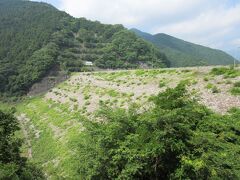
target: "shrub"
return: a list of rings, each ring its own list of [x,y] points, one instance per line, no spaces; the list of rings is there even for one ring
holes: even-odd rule
[[[213,88],[213,84],[209,83],[206,85],[207,90],[208,89],[212,89]]]
[[[237,82],[236,81],[230,91],[231,94],[236,96],[240,95],[240,81]]]
[[[69,97],[70,101],[74,102],[77,102],[77,99],[75,98],[70,98]]]
[[[219,93],[221,91],[215,86],[213,86],[211,90],[212,90],[212,93]]]
[[[240,126],[238,122],[240,117],[240,110],[236,109],[228,115],[223,116],[214,114],[191,98],[186,89],[184,84],[180,83],[176,88],[167,90],[151,99],[155,107],[140,113],[138,105],[133,105],[127,110],[119,108],[104,107],[99,111],[98,116],[105,120],[100,122],[88,121],[84,121],[84,125],[85,129],[81,136],[78,154],[79,162],[79,171],[81,179],[219,179],[239,179],[240,175],[239,164],[240,158],[239,154],[240,142],[239,132]]]
[[[198,81],[196,80],[192,80],[192,84],[194,85],[198,83]]]
[[[240,87],[240,81],[234,83],[234,87]]]
[[[228,80],[224,83],[228,84],[232,84],[233,83],[229,80]]]
[[[205,82],[209,81],[208,77],[204,77],[204,81],[207,81]]]
[[[135,72],[136,77],[137,76],[141,76],[145,74],[145,70],[141,69],[137,70]]]
[[[188,69],[187,69],[185,69],[180,72],[187,73],[192,71]]]
[[[228,72],[229,70],[230,69],[225,67],[222,67],[218,68],[214,68],[211,70],[211,74],[216,75],[222,75]]]
[[[134,93],[130,93],[129,96],[129,97],[133,97],[134,95]]]
[[[160,81],[159,86],[159,88],[166,86],[166,83],[162,81]]]
[[[84,105],[87,106],[89,106],[91,104],[90,101],[86,101]]]
[[[90,99],[91,95],[84,94],[84,100],[86,100]]]
[[[213,68],[210,73],[214,75],[224,75],[225,78],[236,78],[234,77],[240,76],[240,71],[237,69],[229,68],[225,67],[221,67],[219,68]]]
[[[119,94],[120,93],[112,89],[110,90],[109,91],[108,89],[107,94],[112,97],[117,97]]]
[[[240,95],[240,87],[233,87],[230,91],[232,95]]]

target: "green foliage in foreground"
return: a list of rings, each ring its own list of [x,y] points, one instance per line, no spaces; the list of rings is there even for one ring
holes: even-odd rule
[[[80,138],[79,149],[79,172],[82,178],[91,179],[240,179],[240,121],[240,110],[236,109],[232,110],[229,115],[218,115],[213,113],[190,97],[186,90],[185,85],[182,83],[173,89],[168,89],[164,92],[153,98],[154,106],[153,108],[143,112],[139,111],[139,107],[133,105],[129,110],[119,109],[113,109],[105,107],[99,112],[99,116],[104,120],[99,122],[92,122],[86,121],[84,124],[86,129]]]
[[[12,110],[8,112],[4,112],[0,109],[0,179],[43,179],[43,176],[41,172],[32,165],[27,164],[26,159],[26,158],[21,157],[20,154],[21,140],[16,137],[15,133],[20,129],[17,121],[15,117],[14,116],[14,111]]]

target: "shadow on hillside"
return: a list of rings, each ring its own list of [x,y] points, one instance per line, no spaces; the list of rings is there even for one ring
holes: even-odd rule
[[[45,93],[60,83],[64,81],[70,77],[65,71],[61,71],[60,72],[59,67],[56,67],[51,70],[50,71],[41,81],[34,84],[30,89],[27,95],[29,96],[33,96],[38,95],[44,93]]]

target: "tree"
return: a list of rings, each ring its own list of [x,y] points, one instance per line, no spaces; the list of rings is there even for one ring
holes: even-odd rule
[[[17,119],[13,116],[15,111],[13,109],[6,112],[1,111],[0,109],[0,179],[42,179],[44,178],[40,170],[38,170],[35,166],[27,164],[26,158],[20,156],[21,152],[20,153],[20,149],[22,142],[19,138],[17,138],[15,133],[20,130]]]
[[[89,121],[84,122],[85,130],[80,139],[79,150],[79,172],[81,178],[92,179],[212,179],[220,177],[224,179],[228,178],[233,179],[238,179],[240,174],[239,169],[239,154],[240,141],[239,143],[240,130],[239,126],[234,126],[240,117],[240,113],[236,110],[232,115],[221,116],[213,113],[205,107],[197,103],[186,90],[186,83],[182,82],[175,88],[169,89],[150,99],[154,102],[154,107],[144,112],[139,112],[139,106],[133,105],[129,110],[119,109],[113,109],[104,106],[99,113],[100,121],[97,122]],[[225,140],[221,140],[223,135]]]

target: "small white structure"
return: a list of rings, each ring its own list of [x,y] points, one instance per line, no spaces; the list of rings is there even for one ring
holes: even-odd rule
[[[93,66],[93,63],[90,61],[85,61],[85,65],[88,66]]]

